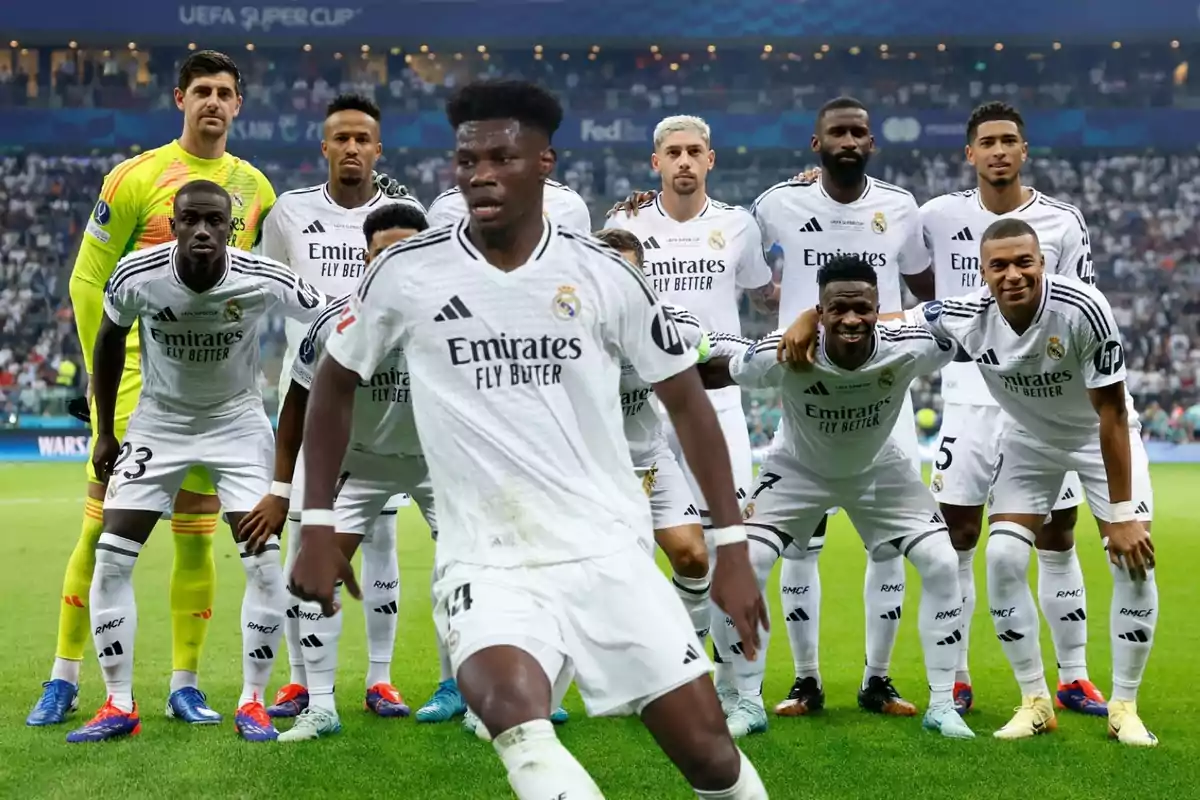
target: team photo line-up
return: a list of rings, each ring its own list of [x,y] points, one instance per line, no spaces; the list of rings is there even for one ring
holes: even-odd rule
[[[419,723],[455,720],[496,747],[517,797],[601,797],[593,781],[555,737],[564,691],[574,682],[590,715],[639,715],[699,797],[758,798],[768,794],[734,740],[768,729],[762,690],[770,628],[763,591],[776,561],[796,680],[775,714],[801,717],[825,706],[818,656],[821,555],[829,513],[844,508],[865,544],[866,664],[857,700],[865,711],[905,717],[920,713],[889,678],[909,559],[921,578],[918,624],[930,694],[922,725],[949,738],[972,739],[968,633],[977,599],[972,570],[987,504],[987,604],[1020,690],[1020,707],[994,737],[1018,740],[1055,730],[1057,708],[1108,718],[1108,736],[1132,746],[1155,746],[1135,703],[1157,621],[1149,466],[1126,381],[1121,333],[1094,276],[1087,228],[1080,211],[1021,182],[1027,150],[1023,117],[1004,102],[980,105],[965,123],[965,153],[979,184],[918,206],[911,193],[866,174],[874,143],[864,104],[841,96],[819,109],[811,145],[820,167],[766,189],[749,210],[708,197],[704,183],[716,160],[709,127],[697,116],[669,116],[654,129],[651,163],[663,184],[615,205],[596,233],[582,198],[551,178],[562,108],[548,91],[516,80],[468,83],[447,104],[457,185],[425,206],[375,166],[383,148],[377,105],[347,94],[329,104],[321,145],[329,180],[276,197],[264,174],[224,149],[242,100],[238,67],[225,54],[201,50],[185,59],[174,94],[184,122],[180,139],[122,162],[108,174],[85,232],[69,287],[90,382],[86,407],[93,434],[82,534],[66,568],[55,662],[27,724],[62,724],[77,707],[80,667],[90,635],[108,700],[68,741],[96,742],[141,733],[132,682],[137,612],[131,578],[141,549],[164,513],[176,546],[170,596],[174,660],[165,714],[195,725],[222,721],[199,687],[199,663],[213,603],[215,528],[223,515],[247,576],[241,614],[243,686],[233,722],[247,741],[313,740],[341,730],[334,690],[343,593],[362,601],[369,643],[363,702],[380,717],[411,715],[391,676],[399,599],[395,509],[412,500],[437,541],[430,586],[442,682],[414,715]],[[1085,590],[1073,536],[1078,507],[1086,497],[1112,564],[1112,691],[1107,700],[1088,676]],[[922,478],[909,384],[940,370],[946,407],[929,485]],[[779,390],[783,422],[756,478],[741,397],[743,387]],[[287,339],[276,430],[259,392],[259,329],[269,315],[283,314]],[[740,296],[779,316],[779,329],[755,342],[740,335]],[[1052,633],[1059,683],[1050,692],[1039,646],[1039,605]],[[268,707],[263,698],[283,638],[292,674]],[[657,545],[672,565],[667,578],[652,559]],[[1026,576],[1037,552],[1038,604]],[[902,283],[919,303],[905,312]]]

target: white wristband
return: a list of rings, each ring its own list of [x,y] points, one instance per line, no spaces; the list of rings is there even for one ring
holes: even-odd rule
[[[285,483],[277,481],[273,481],[270,487],[269,494],[285,499],[290,499],[292,487],[291,483]]]
[[[713,529],[711,533],[712,537],[713,546],[716,547],[747,541],[747,535],[744,525],[735,525],[722,528]]]
[[[331,509],[306,509],[301,512],[301,526],[331,527],[330,528],[336,527],[336,519],[335,512]]]
[[[1134,501],[1123,501],[1111,505],[1111,511],[1112,521],[1115,523],[1127,522],[1136,520],[1136,507]]]

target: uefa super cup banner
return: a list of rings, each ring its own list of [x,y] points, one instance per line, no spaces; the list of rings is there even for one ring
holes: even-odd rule
[[[735,39],[766,43],[800,38],[839,41],[850,37],[889,38],[973,37],[990,42],[1016,37],[1058,38],[1099,37],[1130,39],[1140,36],[1186,37],[1200,30],[1195,2],[1160,0],[1139,3],[1126,0],[1017,0],[964,7],[962,0],[880,0],[867,4],[852,0],[688,0],[686,19],[681,21],[679,0],[343,0],[282,0],[272,3],[181,3],[168,0],[125,0],[105,3],[92,0],[56,0],[52,10],[35,2],[0,2],[0,31],[24,39],[33,34],[58,34],[64,39],[113,35],[123,42],[141,37],[182,37],[207,43],[348,40],[406,46],[472,37],[487,45],[521,41],[596,43],[662,42],[684,38],[720,41]]]
[[[0,110],[0,146],[63,150],[84,148],[121,149],[153,147],[177,137],[180,121],[176,111],[132,112],[104,109],[42,109],[21,108]],[[1032,148],[1140,148],[1185,149],[1200,146],[1200,109],[1150,109],[1104,110],[1065,109],[1050,111],[1032,110],[1026,114],[1028,137]],[[711,126],[716,149],[795,149],[800,142],[806,146],[815,122],[813,112],[741,114],[707,110],[701,106],[685,110],[703,115]],[[649,151],[657,116],[645,114],[581,114],[568,112],[554,142],[560,150],[606,148]],[[965,113],[940,111],[877,113],[871,119],[878,147],[957,149],[965,143]],[[315,151],[322,136],[322,120],[319,116],[298,114],[262,114],[248,108],[233,124],[230,147],[239,154],[284,148]],[[386,114],[382,122],[384,149],[449,150],[454,140],[442,112],[414,114]]]

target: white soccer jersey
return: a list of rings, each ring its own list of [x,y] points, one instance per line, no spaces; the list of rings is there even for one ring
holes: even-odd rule
[[[591,215],[586,203],[580,195],[564,184],[548,179],[544,182],[543,212],[545,216],[562,227],[586,233],[591,233]],[[448,190],[437,196],[429,207],[428,218],[431,228],[454,224],[467,216],[468,208],[460,190],[456,187]]]
[[[124,328],[140,322],[142,366],[142,401],[149,399],[163,410],[199,420],[226,416],[248,404],[263,403],[259,386],[259,325],[268,313],[277,310],[301,323],[310,324],[329,302],[324,295],[281,263],[228,247],[225,274],[211,289],[198,294],[183,284],[176,269],[176,243],[170,242],[131,254],[121,259],[105,287],[104,308],[110,319]]]
[[[920,215],[925,245],[931,255],[936,278],[936,294],[938,298],[962,296],[982,287],[980,268],[980,240],[985,230],[1000,218],[1018,218],[1030,224],[1038,234],[1047,273],[1076,279],[1092,286],[1095,282],[1088,231],[1082,215],[1075,206],[1048,197],[1035,190],[1027,202],[1012,212],[996,214],[983,207],[977,188],[933,198],[920,208]],[[976,405],[996,405],[975,365],[968,360],[948,364],[942,375],[942,395],[946,402]]]
[[[1126,380],[1122,339],[1108,302],[1098,289],[1059,275],[1044,275],[1040,307],[1030,327],[1020,336],[1011,329],[986,287],[967,296],[925,303],[908,312],[909,321],[922,325],[937,336],[953,340],[978,364],[985,383],[1002,410],[1029,432],[1051,446],[1071,451],[1088,446],[1098,436],[1099,420],[1086,391]],[[1137,416],[1127,392],[1131,425],[1137,425]]]
[[[628,360],[622,360],[621,365],[620,391],[625,433],[635,468],[642,469],[652,466],[660,453],[669,448],[662,419],[649,401],[653,393],[650,382],[643,380]],[[679,307],[663,304],[667,311],[673,318],[686,346],[697,350],[702,360],[707,349],[707,338],[697,318],[689,312]]]
[[[287,192],[280,195],[263,225],[262,255],[287,265],[300,276],[332,298],[349,294],[356,288],[365,268],[367,245],[363,233],[363,224],[369,214],[388,203],[401,203],[425,212],[421,203],[410,195],[390,199],[380,191],[368,202],[356,208],[345,208],[337,203],[324,184]],[[289,319],[285,324],[287,351],[283,362],[285,373],[281,383],[285,389],[287,371],[294,362],[308,326]]]
[[[386,250],[372,265],[327,345],[328,355],[368,380],[391,348],[402,346],[408,361],[416,423],[426,450],[439,518],[438,560],[502,567],[551,564],[602,556],[647,541],[651,530],[649,506],[635,474],[624,432],[619,389],[621,359],[628,360],[643,379],[655,384],[695,364],[697,351],[686,346],[673,320],[639,271],[595,239],[548,221],[528,264],[509,272],[492,267],[469,240],[466,219],[452,227],[435,229]]]
[[[786,328],[803,312],[816,306],[820,297],[816,271],[834,256],[851,253],[863,257],[877,272],[880,309],[883,313],[902,311],[901,274],[921,274],[928,266],[928,257],[922,240],[917,203],[910,192],[868,176],[864,193],[852,203],[843,204],[830,197],[820,182],[786,181],[775,185],[760,195],[751,209],[761,230],[763,244],[768,251],[777,246],[782,252],[782,270],[779,327]]]
[[[829,478],[842,478],[867,472],[892,433],[913,379],[937,370],[952,358],[954,348],[947,339],[938,337],[919,326],[894,323],[877,324],[873,354],[860,368],[848,371],[833,364],[827,356],[822,336],[816,362],[810,370],[798,371],[777,360],[776,348],[782,337],[782,329],[752,344],[741,357],[730,358],[730,376],[742,387],[780,386],[788,434],[780,445],[805,464],[811,464]]]
[[[619,212],[608,217],[608,226],[631,231],[642,241],[644,250],[643,271],[654,290],[668,302],[684,307],[695,315],[705,329],[737,333],[742,329],[737,307],[741,289],[762,287],[772,279],[772,273],[764,258],[761,236],[751,215],[743,207],[727,205],[709,198],[701,212],[690,220],[680,222],[669,216],[661,205],[661,195],[643,205],[636,217]]]
[[[414,456],[422,453],[412,413],[408,368],[401,348],[397,346],[390,349],[369,378],[361,379],[355,397],[350,449],[388,456]],[[350,304],[352,295],[347,295],[331,303],[312,324],[299,347],[299,353],[292,366],[291,379],[306,389],[311,389],[314,372],[328,340],[339,323],[339,318]]]

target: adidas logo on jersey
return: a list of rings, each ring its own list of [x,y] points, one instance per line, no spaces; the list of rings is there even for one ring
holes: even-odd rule
[[[998,358],[994,350],[995,349],[989,349],[978,358],[975,359],[977,363],[990,366],[998,366],[999,364]]]
[[[652,236],[643,242],[643,246],[645,250],[657,249],[661,249],[660,244],[656,241],[655,237]]]
[[[439,314],[435,316],[434,321],[440,322],[471,318],[472,314],[457,295],[452,297],[448,303],[444,306]]]
[[[699,653],[694,645],[688,644],[686,649],[684,658],[682,663],[685,665],[693,662],[699,659],[700,657]]]
[[[813,217],[798,230],[801,232],[823,232],[823,229],[820,225],[817,219]]]
[[[822,382],[818,381],[818,382],[809,387],[803,391],[804,394],[822,396],[829,396],[829,392]]]
[[[166,307],[151,317],[152,321],[159,322],[179,322],[173,311],[168,307]]]
[[[311,224],[302,230],[302,233],[307,234],[311,234],[326,233],[325,228],[319,220],[314,220]]]
[[[1146,502],[1142,500],[1139,504],[1135,510],[1135,514],[1149,514],[1150,511]]]
[[[969,228],[965,227],[950,238],[954,241],[974,241],[974,238]]]

